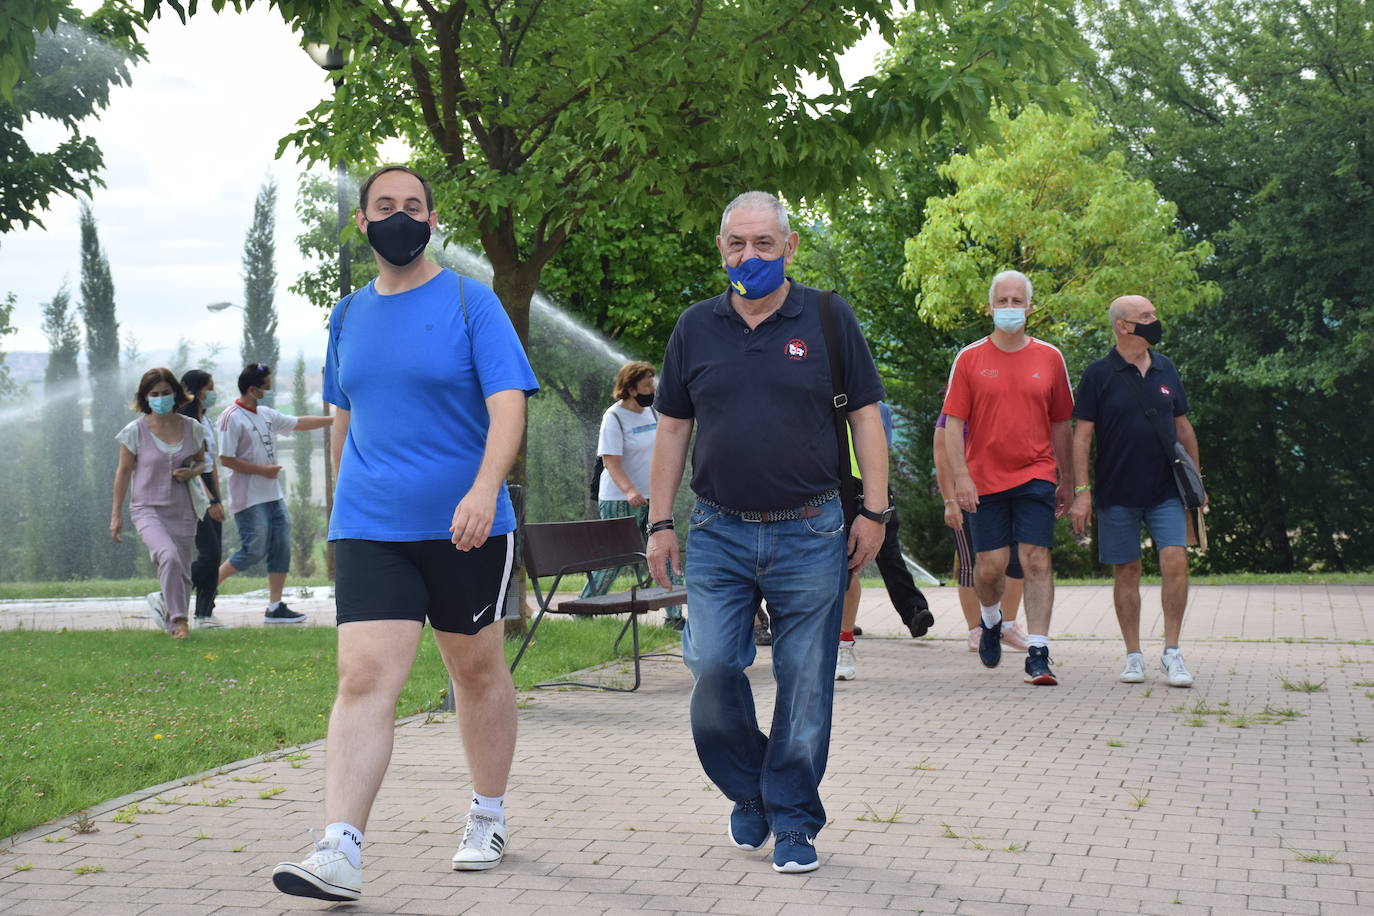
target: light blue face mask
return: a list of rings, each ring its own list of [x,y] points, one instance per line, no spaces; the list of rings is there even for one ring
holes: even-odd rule
[[[170,413],[175,406],[175,395],[166,395],[164,396],[152,396],[147,398],[148,405],[154,414],[163,415]]]
[[[203,406],[208,409],[216,404],[217,400],[217,391],[212,389],[204,393]]]
[[[993,315],[994,324],[998,329],[1008,333],[1016,333],[1024,327],[1026,318],[1026,312],[1024,308],[1007,307],[1009,308],[993,308]]]

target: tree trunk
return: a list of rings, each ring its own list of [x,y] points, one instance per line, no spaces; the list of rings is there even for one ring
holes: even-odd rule
[[[1265,538],[1269,541],[1274,561],[1273,572],[1291,572],[1294,567],[1292,549],[1288,534],[1288,527],[1283,499],[1283,488],[1277,458],[1279,444],[1276,430],[1271,420],[1262,420],[1259,425],[1260,451],[1255,457],[1254,465],[1259,486],[1258,491],[1264,495],[1261,499],[1261,529]]]

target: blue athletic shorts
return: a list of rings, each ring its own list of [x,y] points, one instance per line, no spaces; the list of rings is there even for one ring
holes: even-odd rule
[[[1182,501],[1172,496],[1152,507],[1140,508],[1114,506],[1098,508],[1096,512],[1098,528],[1099,558],[1102,563],[1114,565],[1133,562],[1141,558],[1141,527],[1143,521],[1157,549],[1170,546],[1186,546],[1186,522]]]
[[[985,552],[1009,546],[1013,542],[1029,544],[1052,548],[1054,544],[1055,502],[1055,485],[1047,481],[1035,479],[1014,488],[996,493],[979,496],[978,510],[968,515],[970,534],[975,552]]]

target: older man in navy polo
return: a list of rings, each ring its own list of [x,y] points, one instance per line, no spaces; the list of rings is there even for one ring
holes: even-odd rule
[[[1185,512],[1172,472],[1174,443],[1179,442],[1198,463],[1197,437],[1186,415],[1190,408],[1179,376],[1171,360],[1151,348],[1161,340],[1162,327],[1153,304],[1146,297],[1131,295],[1115,299],[1108,310],[1117,344],[1106,356],[1088,365],[1079,384],[1073,414],[1076,420],[1073,447],[1076,486],[1070,521],[1075,532],[1083,532],[1095,504],[1098,528],[1099,560],[1114,567],[1114,602],[1127,653],[1120,680],[1125,683],[1143,683],[1144,669],[1140,640],[1141,525],[1145,525],[1158,552],[1161,575],[1165,643],[1160,664],[1169,686],[1190,687],[1194,682],[1178,648],[1188,589]],[[1094,468],[1095,491],[1089,482],[1090,448],[1095,435],[1098,444]]]
[[[827,821],[818,788],[826,766],[830,738],[834,665],[847,569],[859,570],[877,554],[887,519],[887,451],[879,410],[883,387],[856,318],[846,302],[832,296],[848,416],[868,501],[847,533],[838,493],[840,466],[826,338],[819,312],[822,293],[785,277],[799,241],[779,200],[763,192],[746,192],[726,206],[716,241],[730,285],[726,293],[690,306],[680,317],[666,350],[655,401],[660,420],[652,467],[648,557],[656,580],[667,585],[669,568],[680,570],[679,545],[670,513],[695,425],[692,489],[697,498],[687,539],[688,621],[683,642],[684,658],[694,677],[690,714],[696,748],[707,775],[734,805],[728,835],[740,849],[759,849],[774,835],[773,868],[780,872],[809,872],[819,865],[813,840]],[[774,716],[768,736],[759,729],[747,669],[756,656],[751,627],[760,599],[767,601],[773,621]]]

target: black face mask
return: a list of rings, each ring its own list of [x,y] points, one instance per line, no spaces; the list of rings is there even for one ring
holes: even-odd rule
[[[652,406],[654,399],[654,394],[650,393],[651,394],[635,394],[635,400],[639,406],[645,408],[649,408]]]
[[[1146,325],[1135,321],[1132,334],[1143,339],[1152,346],[1157,345],[1160,341],[1162,337],[1162,323],[1158,320]]]
[[[374,250],[386,261],[398,267],[404,267],[412,262],[423,252],[431,237],[431,231],[427,222],[416,220],[404,213],[399,211],[380,221],[369,221],[367,225],[367,238]]]

